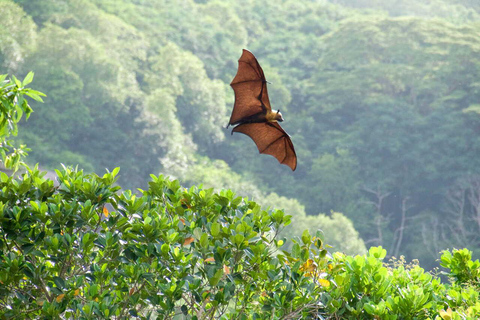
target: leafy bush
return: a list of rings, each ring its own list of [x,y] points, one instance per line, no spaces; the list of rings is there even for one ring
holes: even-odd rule
[[[332,314],[341,319],[476,319],[480,316],[480,308],[478,275],[480,271],[480,262],[471,260],[471,252],[465,249],[442,252],[441,265],[449,270],[445,274],[456,280],[449,284],[442,283],[440,277],[424,270],[416,264],[405,264],[403,260],[397,260],[391,265],[382,262],[386,255],[386,250],[380,247],[372,247],[367,255],[351,257],[337,252],[333,256],[330,277],[334,285],[322,298],[325,307],[326,314]]]
[[[80,318],[139,316],[146,319],[154,314],[161,318],[169,318],[179,312],[203,318],[224,314],[234,318],[255,314],[285,315],[305,308],[319,290],[300,270],[303,261],[309,258],[309,251],[304,248],[293,256],[273,253],[280,244],[273,234],[290,220],[282,211],[265,212],[255,203],[242,200],[228,190],[215,195],[212,190],[184,189],[177,182],[154,176],[149,188],[138,196],[127,190],[120,193],[118,187],[113,186],[118,169],[101,177],[66,168],[57,172],[59,185],[57,187],[35,168],[28,171],[18,179],[1,174],[0,215],[3,238],[0,242],[2,257],[0,281],[4,284],[1,292],[3,316],[8,317],[15,315]],[[290,263],[291,267],[283,268],[284,263]]]
[[[13,75],[11,79],[7,79],[7,75],[0,75],[0,151],[3,163],[6,168],[16,171],[20,165],[25,165],[21,160],[22,156],[26,155],[26,146],[14,147],[11,141],[7,140],[8,137],[17,135],[18,131],[17,124],[25,113],[27,120],[32,110],[24,96],[25,95],[35,100],[42,102],[41,96],[45,96],[45,94],[26,87],[33,80],[34,74],[30,71],[22,82]]]

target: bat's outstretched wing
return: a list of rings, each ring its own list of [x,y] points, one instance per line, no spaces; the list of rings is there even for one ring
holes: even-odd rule
[[[263,71],[255,57],[250,51],[243,49],[243,53],[239,60],[238,72],[230,84],[234,91],[235,95],[235,99],[234,108],[228,125],[233,125],[252,118],[258,115],[265,114],[271,110],[270,102],[269,101],[265,77]]]
[[[293,144],[291,141],[290,137],[281,127],[277,122],[263,122],[259,123],[247,123],[241,124],[235,127],[231,132],[239,132],[248,135],[256,144],[258,149],[261,154],[268,154],[273,156],[282,164],[289,166],[294,171],[297,165],[297,159]]]

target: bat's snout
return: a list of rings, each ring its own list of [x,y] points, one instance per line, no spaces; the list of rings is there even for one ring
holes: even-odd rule
[[[278,121],[279,122],[283,122],[284,119],[283,118],[281,112],[280,114],[280,110],[276,111],[274,111],[275,113],[274,120]]]

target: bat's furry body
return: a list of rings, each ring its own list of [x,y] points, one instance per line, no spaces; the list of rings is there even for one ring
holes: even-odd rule
[[[238,71],[234,79],[232,80],[231,85],[235,93],[235,103],[229,123],[227,127],[231,125],[235,126],[232,131],[243,133],[249,136],[256,144],[260,153],[270,154],[276,158],[279,162],[288,166],[295,171],[297,164],[297,160],[294,148],[289,135],[284,131],[278,123],[284,120],[280,111],[272,110],[271,108],[268,96],[267,83],[262,69],[253,54],[249,51],[244,49],[242,55],[239,60],[239,66]]]

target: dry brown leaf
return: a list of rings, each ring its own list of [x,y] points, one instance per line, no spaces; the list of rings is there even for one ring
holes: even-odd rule
[[[186,246],[192,243],[193,241],[194,243],[194,238],[192,237],[187,237],[189,238],[185,238],[183,245]]]

